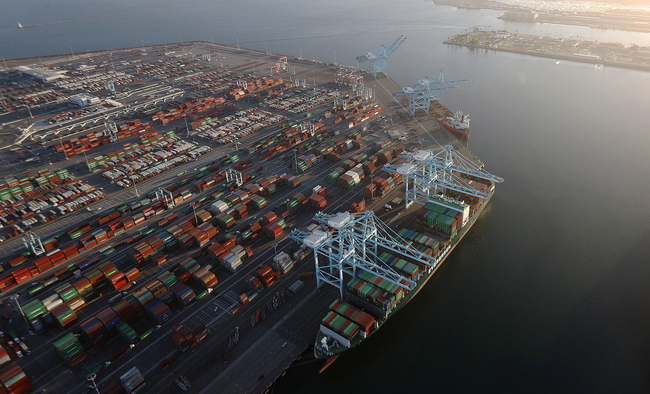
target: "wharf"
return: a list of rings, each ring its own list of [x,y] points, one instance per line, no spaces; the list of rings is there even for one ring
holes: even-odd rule
[[[53,342],[70,332],[79,333],[78,324],[68,329],[50,328],[31,336],[17,309],[10,304],[9,296],[18,293],[21,305],[34,299],[27,294],[28,286],[46,277],[47,272],[0,295],[9,319],[0,319],[0,331],[16,333],[29,344],[32,354],[16,361],[28,376],[35,390],[57,393],[85,393],[87,389],[86,374],[97,371],[96,382],[100,387],[119,378],[129,367],[138,366],[147,383],[143,393],[175,393],[180,391],[174,380],[183,374],[193,383],[190,392],[255,393],[264,391],[312,344],[319,325],[331,302],[338,297],[337,292],[326,286],[316,290],[314,277],[302,278],[301,273],[313,270],[313,257],[301,261],[272,287],[262,292],[250,303],[239,308],[239,295],[246,290],[242,279],[262,264],[270,262],[276,246],[278,252],[291,249],[292,241],[284,237],[278,240],[264,238],[253,245],[254,254],[235,274],[227,271],[197,249],[181,250],[169,253],[168,262],[160,266],[144,266],[141,277],[130,293],[186,257],[194,256],[202,266],[212,265],[220,282],[212,295],[187,307],[174,306],[172,319],[116,360],[111,359],[126,346],[118,337],[111,338],[87,360],[71,369],[61,363],[53,348]],[[82,63],[132,73],[131,64],[180,61],[210,53],[213,61],[199,64],[206,67],[167,78],[142,78],[139,85],[131,84],[132,94],[123,98],[125,108],[133,108],[154,102],[153,92],[163,92],[160,84],[171,85],[185,91],[185,99],[213,95],[213,91],[184,83],[183,78],[200,78],[212,71],[224,69],[240,73],[268,77],[270,67],[282,56],[195,41],[186,45],[150,47],[143,53],[139,49],[100,52],[77,58],[49,59],[50,64],[72,69]],[[0,154],[0,164],[13,173],[33,171],[38,167],[69,168],[76,178],[103,188],[108,197],[91,205],[92,211],[81,210],[35,227],[32,232],[43,238],[65,231],[80,223],[92,222],[110,207],[135,201],[139,198],[134,188],[121,188],[95,173],[84,170],[84,160],[77,157],[67,160],[60,154],[52,152],[52,147],[60,143],[54,127],[43,127],[33,134],[35,141],[19,146],[45,162],[34,168],[24,161],[14,162],[18,154],[7,149]],[[362,70],[366,87],[373,87],[385,120],[379,122],[375,116],[367,123],[374,132],[362,132],[363,150],[347,151],[342,160],[367,150],[372,143],[386,136],[385,131],[400,130],[406,134],[408,146],[425,148],[453,144],[465,156],[481,163],[429,114],[410,116],[406,97],[394,98],[391,93],[402,90],[393,80],[383,74],[376,78]],[[226,154],[239,153],[241,158],[252,158],[257,166],[263,164],[270,174],[295,173],[287,165],[294,156],[278,155],[262,162],[257,153],[247,154],[235,147],[200,138],[194,133],[184,132],[184,120],[179,120],[165,126],[153,125],[158,130],[175,130],[185,139],[210,146],[213,152],[137,184],[140,194],[175,183],[177,174],[215,163]],[[364,199],[364,183],[348,191],[327,184],[324,176],[339,166],[339,162],[326,160],[300,175],[301,184],[298,189],[282,188],[269,198],[269,206],[238,222],[230,231],[242,231],[298,191],[308,192],[317,185],[328,186],[326,213],[332,213],[335,206],[347,210],[350,203]],[[296,69],[295,78],[305,78],[308,88],[316,87],[348,94],[352,89],[332,83],[340,66],[306,59],[289,58],[289,64]],[[178,354],[171,340],[170,328],[181,323],[192,328],[204,325],[210,329],[208,337],[186,353]],[[126,257],[129,247],[120,246],[106,257],[93,248],[66,263],[97,257],[111,260],[121,271],[133,265]],[[368,204],[368,208],[377,211],[385,222],[395,225],[401,223],[398,212],[382,212],[383,205],[404,192],[397,188]],[[0,131],[7,145],[16,134],[25,114],[17,111],[0,116]],[[37,115],[33,122],[43,122],[53,113],[69,110],[66,103],[43,103],[32,108]],[[210,189],[193,193],[192,197],[165,213],[178,213],[180,217],[192,216],[191,204],[210,196]],[[309,120],[304,114],[277,110],[261,105],[263,109],[286,116],[291,122],[314,121],[324,114],[326,105],[315,107]],[[108,306],[114,292],[91,302],[77,313],[80,322]],[[0,243],[0,254],[5,259],[25,251],[19,236]],[[238,142],[244,146],[278,132],[282,125],[274,125],[241,138]],[[314,209],[301,212],[288,221],[289,228],[305,226],[313,216]],[[154,217],[110,242],[117,243],[160,220]],[[285,290],[300,277],[306,286],[292,298]],[[240,109],[260,108],[258,101],[248,98],[235,102]],[[60,136],[66,139],[103,128],[97,125],[84,130],[76,129]],[[257,310],[265,310],[266,317],[252,327],[251,318]],[[153,327],[146,321],[139,321],[133,327],[139,334]],[[224,349],[236,335],[239,342],[230,349],[228,362],[224,362]],[[169,107],[177,101],[150,105],[147,112]],[[93,149],[92,156],[112,151],[111,144]],[[178,359],[163,370],[159,365],[160,361],[176,355]],[[145,118],[145,113],[137,109],[130,117]],[[331,118],[324,121],[328,129],[335,128]],[[49,289],[37,297],[44,298],[54,293]],[[349,131],[347,125],[339,125],[342,134]],[[284,71],[280,76],[286,80],[292,78]],[[28,64],[35,59],[27,59],[21,64]]]

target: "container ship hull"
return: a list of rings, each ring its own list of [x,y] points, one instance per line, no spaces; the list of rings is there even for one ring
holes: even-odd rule
[[[465,130],[460,130],[453,127],[444,122],[442,119],[438,119],[439,122],[444,128],[453,133],[456,133],[465,136],[469,136],[469,132],[470,134],[469,128]]]
[[[323,332],[319,331],[315,340],[314,353],[315,358],[320,359],[327,359],[326,363],[320,371],[322,372],[338,358],[342,353],[355,347],[367,340],[385,324],[388,320],[411,300],[422,289],[437,270],[469,231],[479,217],[486,206],[489,202],[493,194],[493,191],[489,196],[480,206],[473,215],[471,215],[468,222],[451,240],[448,248],[437,266],[431,268],[424,273],[416,283],[415,288],[407,293],[399,303],[387,316],[383,321],[379,322],[378,326],[369,333],[366,337],[362,338],[358,337],[350,343],[350,347],[338,347],[329,351],[324,350],[320,345],[321,341],[325,336]]]

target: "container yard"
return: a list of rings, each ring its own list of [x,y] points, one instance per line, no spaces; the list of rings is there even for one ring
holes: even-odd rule
[[[4,101],[0,110],[3,149],[0,154],[4,170],[0,174],[0,332],[0,383],[6,392],[86,393],[95,384],[99,393],[263,392],[314,342],[318,329],[347,344],[370,335],[377,325],[373,311],[388,311],[409,292],[367,271],[345,281],[346,290],[369,306],[365,310],[326,285],[317,289],[313,249],[288,237],[296,228],[317,236],[322,229],[313,219],[317,214],[372,212],[421,253],[436,257],[461,230],[468,216],[483,208],[478,199],[464,211],[446,200],[405,210],[396,201],[404,198],[406,179],[396,168],[407,164],[402,154],[447,145],[479,166],[483,164],[430,116],[411,116],[407,98],[391,95],[402,89],[386,76],[327,63],[198,42],[129,50],[96,52],[74,59],[64,56],[40,64],[29,58],[1,75]],[[410,280],[418,281],[425,267],[386,252],[378,259]],[[376,85],[375,97],[363,96],[348,80]],[[48,83],[32,75],[34,68],[62,77]],[[388,130],[408,131],[401,140],[390,140]],[[486,184],[468,179],[476,191],[488,193]],[[37,116],[21,112],[28,103]],[[13,82],[20,87],[9,91],[4,87]],[[91,97],[73,99],[80,92]],[[413,226],[399,226],[408,219]]]

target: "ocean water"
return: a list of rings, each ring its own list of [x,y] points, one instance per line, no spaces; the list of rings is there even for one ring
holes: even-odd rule
[[[537,25],[497,20],[497,11],[457,9],[417,0],[338,1],[314,2],[245,0],[221,2],[18,30],[17,22],[28,25],[175,6],[180,3],[164,0],[86,2],[78,0],[9,2],[0,0],[0,57],[9,58],[145,45],[194,40],[205,40],[292,55],[355,65],[355,56],[373,50],[403,34],[409,38],[389,60],[389,75],[404,87],[441,69],[472,81],[444,94],[447,107],[469,113],[473,123],[470,149],[485,162],[487,170],[505,178],[479,222],[420,294],[365,344],[341,357],[323,375],[317,375],[319,362],[294,367],[275,385],[275,392],[597,392],[649,392],[650,359],[650,115],[650,73],[442,45],[447,37],[477,24],[526,33],[650,45],[650,35],[553,25]]]

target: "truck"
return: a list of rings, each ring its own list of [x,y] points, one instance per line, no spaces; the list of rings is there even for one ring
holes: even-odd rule
[[[299,291],[304,287],[304,282],[301,281],[301,280],[297,280],[290,286],[289,286],[287,290],[291,293],[295,295]]]
[[[25,355],[31,355],[31,352],[27,346],[24,341],[19,342],[19,344],[22,351]]]

